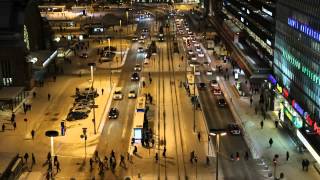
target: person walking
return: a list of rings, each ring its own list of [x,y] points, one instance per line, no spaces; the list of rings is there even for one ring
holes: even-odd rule
[[[13,122],[13,127],[15,131],[16,128],[16,122]]]
[[[260,122],[261,129],[263,129],[264,123],[262,119]]]
[[[28,153],[25,153],[24,157],[25,161],[26,164],[29,156]]]
[[[308,171],[308,168],[310,163],[308,159],[306,159],[305,162],[306,171]]]
[[[33,92],[33,98],[36,98],[36,92]]]
[[[2,132],[6,131],[5,130],[5,124],[2,124]]]
[[[57,160],[56,166],[57,174],[60,170],[61,172],[60,165],[59,160],[58,162]]]
[[[47,160],[48,164],[51,164],[51,157],[52,159],[51,154],[49,151],[47,155]]]
[[[122,155],[120,155],[120,167],[121,165],[125,168],[126,167],[125,162],[125,157]]]
[[[195,152],[193,150],[190,154],[190,161],[192,164],[195,156]]]
[[[55,167],[58,162],[58,158],[56,154],[54,157],[54,166],[55,164]]]
[[[279,121],[277,120],[275,120],[275,127],[278,128]]]
[[[253,103],[253,99],[251,95],[250,100],[250,107],[251,107]]]
[[[151,143],[152,147],[154,147],[155,141],[154,139],[151,139]]]
[[[199,143],[201,139],[201,134],[202,133],[198,132],[198,139]]]
[[[51,98],[51,94],[49,93],[48,93],[48,100],[49,102]]]
[[[271,148],[273,143],[273,139],[271,137],[269,140],[270,149]]]
[[[163,154],[162,153],[163,157],[166,157],[166,147],[164,147]]]
[[[278,115],[279,121],[281,118],[281,110],[279,110]]]
[[[289,152],[287,150],[286,155],[286,161],[290,160],[289,159]]]
[[[245,153],[245,160],[248,160],[249,158],[249,154],[247,150]]]
[[[137,146],[134,146],[134,149],[133,154],[137,154]]]
[[[158,162],[159,158],[158,153],[155,154],[155,158],[156,164]]]
[[[32,166],[36,164],[36,160],[33,152],[32,154]]]
[[[33,129],[31,132],[32,139],[34,139],[35,133],[35,131]]]
[[[94,162],[92,158],[91,157],[89,161],[90,165],[90,169],[92,172],[93,166],[93,162]]]
[[[102,91],[102,96],[104,93],[104,89],[102,87],[101,93]]]

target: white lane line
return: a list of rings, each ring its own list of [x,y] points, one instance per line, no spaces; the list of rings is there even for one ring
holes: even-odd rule
[[[107,135],[109,135],[111,130],[114,125],[115,124],[111,122],[108,128]]]

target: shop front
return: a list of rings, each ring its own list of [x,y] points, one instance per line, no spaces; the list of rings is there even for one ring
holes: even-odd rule
[[[274,109],[277,110],[281,125],[288,129],[290,134],[291,134],[293,139],[299,140],[295,142],[299,151],[303,151],[303,149],[307,149],[312,155],[314,157],[318,164],[320,164],[320,155],[319,157],[320,151],[320,123],[312,119],[310,115],[294,98],[290,93],[287,88],[283,86],[271,75],[269,75],[268,80],[270,90],[274,92],[275,96],[274,105]]]

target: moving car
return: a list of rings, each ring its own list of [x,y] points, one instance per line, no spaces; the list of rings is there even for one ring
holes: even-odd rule
[[[69,112],[67,117],[66,120],[69,121],[84,119],[88,117],[88,114],[84,112],[72,111],[70,112]]]
[[[198,57],[204,57],[204,53],[201,51],[198,52]]]
[[[88,58],[88,53],[83,53],[79,56],[82,58],[86,58],[84,59]]]
[[[117,87],[116,86],[115,91],[113,95],[113,99],[115,100],[119,100],[123,99],[122,88],[123,87]]]
[[[217,98],[217,102],[220,107],[223,107],[227,104],[223,96],[221,96]]]
[[[199,75],[201,74],[199,69],[197,69],[194,71],[194,75],[200,76]]]
[[[201,81],[198,85],[199,90],[202,90],[206,88],[206,84],[202,82]]]
[[[219,86],[216,86],[212,88],[212,91],[214,95],[221,95],[222,93],[222,92]]]
[[[144,51],[143,47],[138,47],[137,52],[140,53],[144,52]]]
[[[141,67],[140,64],[136,64],[134,67],[134,71],[141,71]]]
[[[131,80],[134,81],[139,81],[140,78],[138,73],[136,72],[134,72],[131,76]]]
[[[195,48],[197,52],[198,52],[202,51],[200,47],[198,46]]]
[[[188,50],[188,54],[191,55],[194,53],[193,50],[189,49],[191,50]]]
[[[132,40],[134,42],[138,41],[138,37],[133,37]]]
[[[132,91],[129,91],[128,96],[128,98],[133,99],[137,97],[135,96],[137,96],[135,91],[134,90],[130,90]]]
[[[238,125],[234,123],[230,124],[228,124],[228,130],[230,134],[235,135],[240,135],[241,133],[241,131],[239,125]]]
[[[197,56],[194,54],[191,55],[191,60],[196,61],[197,60]]]
[[[119,115],[119,110],[116,108],[111,108],[109,111],[108,115],[109,119],[117,119]]]
[[[206,73],[206,75],[211,76],[209,75],[213,75],[213,74],[212,70],[207,70]]]
[[[218,87],[218,83],[217,80],[214,79],[210,81],[211,88],[212,87]]]
[[[144,43],[145,42],[143,37],[140,37],[138,40],[139,43]]]

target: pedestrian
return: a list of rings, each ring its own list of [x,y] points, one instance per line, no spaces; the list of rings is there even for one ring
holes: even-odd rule
[[[15,115],[12,111],[11,120],[12,124],[15,120]]]
[[[273,143],[273,139],[271,137],[269,140],[270,149],[271,148]]]
[[[33,129],[31,132],[32,139],[34,139],[35,133],[35,131]]]
[[[289,152],[287,150],[286,155],[286,161],[290,160],[289,159]]]
[[[152,96],[151,95],[149,99],[150,103],[151,105],[153,101],[153,100]]]
[[[99,155],[97,150],[95,150],[94,155],[94,159],[97,163],[99,159]]]
[[[36,164],[36,160],[33,152],[32,154],[32,166]]]
[[[102,92],[102,96],[104,93],[104,89],[102,87],[102,91],[101,89]]]
[[[47,157],[47,161],[50,165],[52,163],[50,163],[52,156],[51,158],[51,154],[52,153],[48,152]]]
[[[245,153],[245,160],[248,160],[249,158],[249,154],[247,150]]]
[[[166,147],[164,147],[163,154],[162,153],[163,157],[166,157]]]
[[[120,155],[120,166],[123,165],[121,166],[126,167],[125,162],[125,157],[122,155]]]
[[[58,160],[56,164],[57,174],[60,170],[61,172],[60,165],[59,161]]]
[[[153,148],[154,146],[155,140],[153,139],[151,139],[151,142]]]
[[[281,110],[279,110],[278,115],[279,121],[281,118]]]
[[[149,71],[148,73],[149,77],[151,77],[151,73]]]
[[[91,157],[89,161],[90,165],[90,170],[94,169],[93,168],[93,159]]]
[[[275,127],[278,128],[279,121],[277,120],[275,120]]]
[[[143,84],[143,88],[145,88],[146,84],[144,80],[142,83]]]
[[[134,149],[133,154],[136,154],[137,152],[137,146],[134,146]]]
[[[51,94],[49,93],[48,93],[48,100],[49,102],[51,98]]]
[[[199,143],[201,139],[201,134],[202,133],[198,132],[198,139]]]
[[[46,180],[50,180],[50,176],[51,177],[49,170],[46,175]]]
[[[2,124],[2,132],[6,131],[5,130],[5,124]]]
[[[108,168],[108,157],[106,156],[104,156],[104,164],[106,168],[107,170]]]
[[[308,159],[305,160],[306,171],[308,171],[308,167],[310,163]]]
[[[24,157],[25,161],[26,164],[29,156],[28,153],[25,153]]]
[[[54,157],[54,163],[55,167],[58,161],[58,158],[56,154]]]
[[[239,152],[236,152],[236,159],[239,160],[240,158]]]
[[[150,76],[149,81],[151,85],[152,82],[152,78]]]
[[[251,107],[253,103],[253,99],[251,95],[250,100],[250,107]]]
[[[13,127],[15,131],[16,128],[16,122],[13,122]]]
[[[306,162],[304,158],[302,161],[302,170],[304,171],[306,166]]]
[[[158,162],[159,158],[158,153],[155,154],[155,158],[156,164]]]
[[[195,152],[193,150],[190,154],[190,161],[192,164],[195,156]]]
[[[210,160],[208,156],[206,158],[206,164],[209,165],[210,165]]]
[[[264,110],[263,113],[262,112],[264,120],[266,119],[266,112]]]
[[[264,123],[262,119],[260,123],[261,129],[263,129]]]

